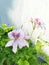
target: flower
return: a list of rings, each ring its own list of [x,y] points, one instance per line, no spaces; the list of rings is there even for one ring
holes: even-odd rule
[[[13,46],[12,50],[15,54],[17,51],[17,47],[21,48],[20,49],[25,46],[29,47],[29,45],[27,41],[26,40],[26,39],[30,39],[31,37],[26,34],[22,29],[16,29],[18,30],[14,30],[8,33],[8,36],[11,40],[4,46],[6,47]]]
[[[40,29],[42,28],[35,28],[35,29],[32,34],[32,43],[33,41],[36,45],[36,43],[38,39],[43,33],[44,32]]]
[[[32,38],[32,42],[36,43],[39,37],[41,38],[44,33],[46,28],[44,24],[41,22],[39,18],[32,19],[31,17],[31,21],[33,25],[33,27]]]
[[[39,18],[35,18],[35,22],[39,25],[41,25],[41,22]]]
[[[42,46],[42,48],[41,48],[44,53],[48,56],[49,56],[49,45],[48,44],[44,44],[46,45]]]
[[[35,18],[35,24],[43,29],[46,29],[45,24],[41,22],[42,21],[38,18]]]

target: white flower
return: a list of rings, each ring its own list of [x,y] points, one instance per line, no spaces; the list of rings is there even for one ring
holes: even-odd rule
[[[27,31],[28,34],[31,35],[33,30],[32,23],[28,21],[26,22],[24,22],[22,29],[26,31]]]
[[[42,39],[48,42],[49,42],[49,30],[47,31],[46,29],[44,36],[43,34]]]
[[[26,34],[25,33],[22,29],[17,29],[19,30],[14,30],[8,33],[8,36],[11,40],[4,46],[6,47],[13,46],[12,50],[15,54],[17,51],[17,47],[21,48],[20,49],[25,46],[29,47],[29,45],[27,41],[26,40],[26,39],[30,39],[31,37]]]
[[[44,53],[48,56],[49,56],[49,45],[44,44],[46,45],[42,46],[42,48],[41,48]]]
[[[32,33],[32,40],[35,44],[37,42],[38,38],[42,36],[44,34],[45,26],[45,25],[41,23],[40,19],[37,18],[33,20],[32,23],[34,23],[34,28],[33,26],[34,29]]]
[[[41,31],[41,29],[39,28],[35,28],[35,29],[32,34],[32,40],[35,44],[37,40],[40,35]]]

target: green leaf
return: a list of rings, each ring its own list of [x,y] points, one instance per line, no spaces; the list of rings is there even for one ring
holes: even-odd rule
[[[24,62],[24,65],[30,65],[28,61],[26,59]]]
[[[19,65],[30,65],[28,61],[26,60],[19,59],[18,64]]]
[[[2,27],[5,28],[8,26],[6,24],[2,24]]]
[[[2,29],[0,26],[0,35],[3,35],[4,33],[3,27]]]

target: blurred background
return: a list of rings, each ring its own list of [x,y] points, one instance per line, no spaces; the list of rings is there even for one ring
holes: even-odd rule
[[[11,4],[12,0],[0,0],[0,24],[4,23],[9,24],[10,24],[10,20],[7,14],[8,13],[8,9],[12,6]]]
[[[25,24],[25,22],[29,20],[31,17],[36,18],[36,17],[41,19],[46,23],[47,27],[48,30],[49,28],[49,0],[0,0],[0,24],[5,23],[9,25],[13,25],[17,27],[19,27],[23,24]],[[30,26],[32,25],[27,25]]]

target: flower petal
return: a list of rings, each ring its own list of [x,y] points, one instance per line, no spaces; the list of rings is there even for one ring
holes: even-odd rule
[[[12,50],[15,54],[17,51],[17,42],[16,40],[13,44],[13,48]]]
[[[44,53],[48,56],[49,56],[49,45],[43,45],[45,46],[41,46],[43,47],[41,48]]]
[[[27,34],[31,35],[31,34],[33,30],[32,21],[31,23],[29,19],[26,23],[25,21],[22,28],[26,33],[27,31]],[[29,21],[29,22],[28,23],[28,21]]]
[[[31,39],[31,36],[25,36],[24,39]]]
[[[20,32],[20,37],[18,38],[24,39],[22,38],[27,39],[31,39],[31,36],[30,36],[26,33],[27,32],[21,29],[20,29],[16,31]]]
[[[7,47],[12,46],[13,42],[13,41],[14,40],[10,41],[4,46]]]
[[[21,29],[20,29],[16,31],[20,32],[20,37],[19,38],[23,39],[25,34],[23,30]]]
[[[19,45],[18,43],[19,47],[20,48],[21,48],[25,46],[29,47],[29,45],[27,41],[23,39],[24,40],[20,40],[18,41]]]
[[[11,39],[15,39],[13,35],[12,34],[13,32],[16,33],[16,30],[14,30],[8,33],[8,37]]]
[[[14,32],[16,36],[19,32],[20,36],[18,37],[23,38],[24,38],[24,34],[25,34],[23,30],[21,29],[16,29],[18,30],[14,30],[8,34],[9,38],[13,39],[14,37],[12,35],[13,31]]]
[[[35,40],[40,36],[41,33],[42,35],[42,32],[40,28],[35,28],[35,29],[32,34],[32,39]]]

